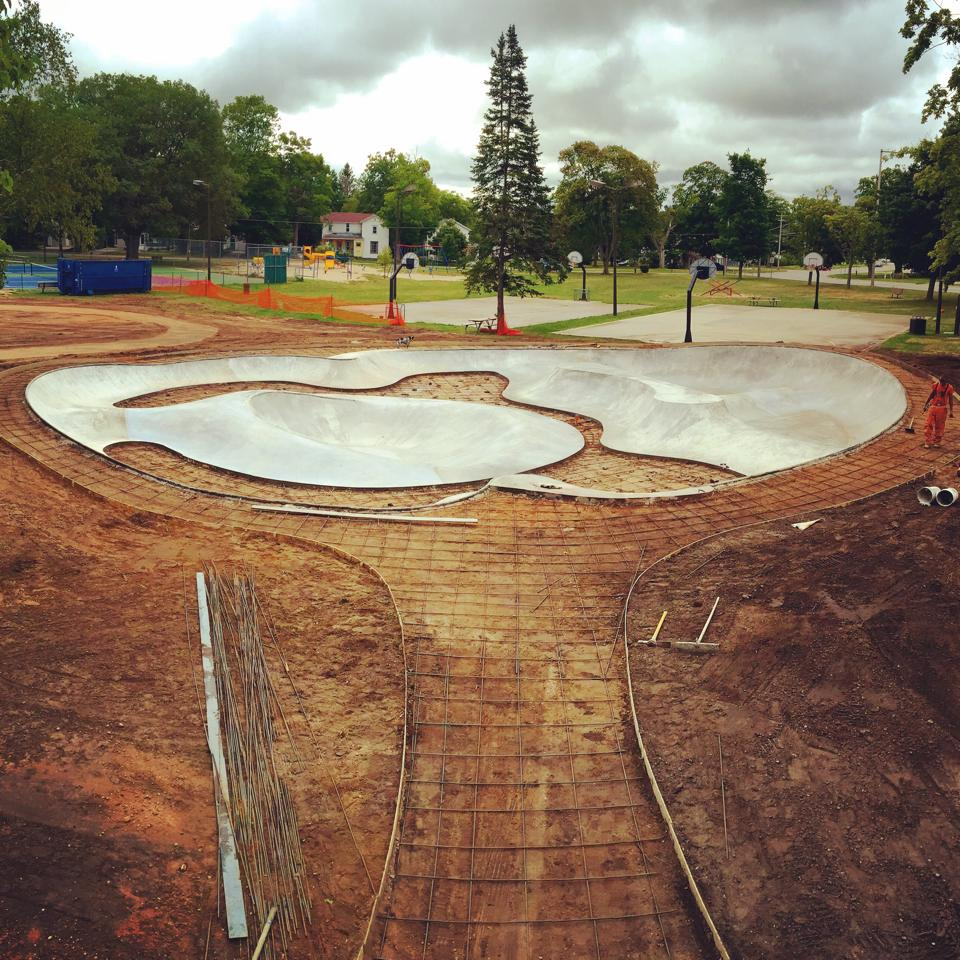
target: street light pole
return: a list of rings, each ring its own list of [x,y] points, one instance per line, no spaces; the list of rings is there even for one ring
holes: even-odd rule
[[[613,263],[613,306],[612,313],[615,317],[618,313],[617,262],[617,250],[620,207],[620,196],[623,191],[641,186],[639,182],[633,181],[616,186],[612,186],[604,181],[596,179],[588,180],[588,185],[595,189],[604,189],[610,192],[613,200],[613,215],[611,248]]]
[[[614,219],[612,233],[613,275],[613,295],[612,312],[615,317],[618,313],[617,290],[617,264],[618,256],[617,249],[619,213],[619,193],[614,190]]]
[[[208,285],[211,281],[211,188],[209,183],[200,179],[194,179],[192,183],[196,186],[203,186],[206,188],[207,200],[207,218],[206,241],[207,267],[207,279]]]

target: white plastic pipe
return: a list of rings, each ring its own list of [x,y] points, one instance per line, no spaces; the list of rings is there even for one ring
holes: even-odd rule
[[[958,489],[950,487],[940,489],[936,495],[936,502],[939,506],[946,507],[953,505],[958,500]]]
[[[918,501],[921,505],[930,506],[936,502],[938,494],[941,492],[940,488],[935,486],[928,486],[920,489],[917,494]]]

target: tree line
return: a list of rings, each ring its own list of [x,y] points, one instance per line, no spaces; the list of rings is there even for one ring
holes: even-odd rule
[[[788,200],[769,190],[766,160],[746,152],[728,154],[726,168],[710,160],[689,167],[672,190],[657,183],[658,166],[623,146],[579,141],[559,152],[561,180],[552,192],[544,185],[522,51],[510,30],[494,50],[489,90],[492,100],[473,167],[475,190],[470,201],[433,183],[428,160],[390,150],[370,156],[362,172],[332,168],[306,137],[282,129],[278,110],[259,95],[240,96],[222,107],[205,92],[184,82],[106,72],[78,80],[69,50],[69,35],[42,21],[37,2],[25,0],[13,11],[9,0],[0,0],[0,229],[7,239],[25,247],[48,235],[90,248],[114,233],[125,241],[128,256],[136,257],[141,234],[222,238],[227,233],[257,243],[318,243],[323,215],[339,210],[377,213],[403,243],[424,243],[444,221],[458,220],[475,230],[472,249],[450,224],[438,236],[450,259],[466,263],[507,218],[522,217],[526,249],[536,235],[539,255],[526,259],[535,275],[539,263],[562,265],[572,248],[607,269],[614,259],[661,266],[682,266],[690,257],[723,255],[738,263],[798,263],[810,250],[820,252],[829,264],[890,259],[896,268],[954,280],[960,272],[960,157],[959,79],[932,90],[925,113],[946,119],[940,135],[896,152],[878,178],[862,178],[849,204],[831,186]],[[928,10],[924,0],[909,0],[902,34],[913,41],[903,69],[909,70],[933,43],[960,43],[960,28],[947,9]],[[504,115],[493,109],[512,97],[513,109],[526,118],[517,128],[513,148],[526,156],[527,181],[513,185],[527,200],[506,202],[493,171]],[[490,256],[509,259],[494,243]]]

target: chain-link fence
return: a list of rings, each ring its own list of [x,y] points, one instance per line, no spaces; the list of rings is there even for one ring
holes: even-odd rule
[[[211,259],[228,259],[239,260],[257,258],[280,253],[288,256],[292,259],[302,259],[303,246],[272,244],[255,244],[237,239],[231,239],[224,241],[189,238],[162,238],[152,237],[142,241],[140,249],[142,254],[154,257],[166,254],[177,258],[190,259],[194,258],[205,259],[209,248]]]

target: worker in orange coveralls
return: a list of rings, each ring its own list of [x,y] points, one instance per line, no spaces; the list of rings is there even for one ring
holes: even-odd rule
[[[924,430],[925,441],[923,447],[939,447],[943,438],[946,420],[949,412],[949,417],[953,419],[954,395],[955,391],[952,385],[945,382],[941,376],[932,376],[932,388],[923,409],[927,414]]]

